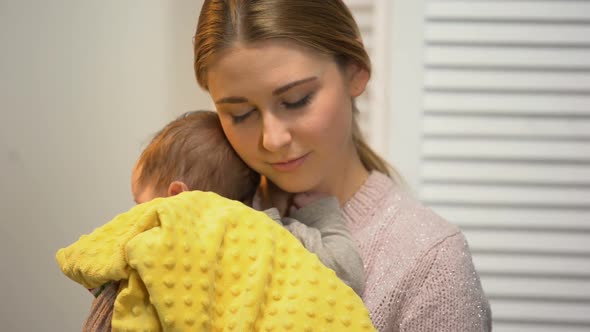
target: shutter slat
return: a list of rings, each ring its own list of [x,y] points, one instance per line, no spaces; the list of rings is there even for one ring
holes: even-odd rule
[[[434,209],[444,217],[463,228],[493,228],[523,230],[523,229],[532,231],[548,229],[557,232],[590,232],[590,209],[557,209],[546,207],[536,207],[532,208],[524,207],[496,207],[455,205],[443,204],[430,204]]]
[[[590,240],[590,234],[586,233],[561,233],[516,231],[512,230],[471,230],[467,229],[464,233],[474,251],[491,252],[499,251],[502,252],[510,252],[516,254],[545,254],[549,252],[562,255],[582,255],[586,257],[590,256],[590,249],[587,244]]]
[[[510,332],[588,332],[590,325],[584,324],[572,324],[568,325],[564,322],[553,324],[549,324],[546,322],[513,320],[511,321],[494,319],[495,321],[493,331]]]
[[[371,31],[373,26],[372,21],[373,17],[372,13],[372,9],[373,8],[369,7],[363,10],[359,10],[355,11],[353,15],[358,26],[361,31],[365,31],[366,32]]]
[[[438,92],[432,92],[430,91],[425,94],[424,103],[425,112],[456,112],[477,113],[510,114],[557,115],[561,116],[568,115],[579,115],[590,116],[590,96],[585,95],[531,94],[506,94],[498,93],[494,94],[478,93]]]
[[[431,1],[428,6],[426,14],[429,19],[459,19],[482,20],[514,20],[525,21],[529,20],[542,21],[590,21],[590,4],[586,1],[564,1],[560,2],[554,1],[513,1],[507,2],[462,0],[463,1],[447,1],[441,2]]]
[[[365,46],[371,43],[372,36],[374,28],[374,4],[373,0],[366,0],[364,1],[346,1],[346,3],[350,9],[362,35]]]
[[[590,162],[590,143],[582,141],[568,141],[533,140],[529,141],[521,140],[497,140],[485,138],[452,139],[448,138],[438,138],[436,139],[425,139],[423,145],[423,155],[427,158],[447,158],[445,159],[457,158],[469,160],[488,159],[524,161],[528,160],[537,161],[561,161]]]
[[[590,46],[590,25],[579,24],[563,25],[541,24],[522,24],[516,23],[498,24],[490,23],[438,22],[428,23],[426,30],[426,43],[445,44],[445,43],[456,44],[461,44],[494,45],[498,44],[503,45],[535,45],[539,46],[543,45],[552,46],[559,45],[568,46],[572,45],[583,46]]]
[[[473,256],[476,263],[476,268],[481,275],[492,275],[510,274],[524,276],[541,276],[567,279],[568,278],[584,279],[587,283],[590,276],[590,264],[588,264],[588,257],[565,256],[559,257],[545,256],[519,255],[517,254],[503,255],[480,253],[475,253]],[[511,291],[512,287],[509,285],[498,291],[505,292]],[[590,296],[590,292],[583,295],[587,297]]]
[[[590,138],[590,118],[572,119],[567,117],[557,118],[528,117],[508,116],[473,116],[457,115],[437,116],[427,115],[424,119],[424,135],[429,135],[446,136],[476,135],[506,137],[539,138],[558,138],[585,139]]]
[[[524,297],[528,299],[551,299],[571,301],[588,301],[590,304],[590,280],[573,278],[569,279],[547,278],[531,276],[527,277],[517,277],[497,275],[487,275],[481,272],[481,279],[486,288],[487,294],[493,297],[511,296],[516,297]]]
[[[427,72],[425,79],[425,87],[428,89],[447,89],[470,90],[496,90],[503,91],[507,90],[520,91],[534,91],[538,92],[551,91],[560,91],[564,93],[578,92],[582,91],[586,93],[590,94],[590,72],[532,72],[498,71],[453,70],[434,69]]]
[[[547,187],[510,185],[476,184],[462,184],[448,183],[434,184],[428,183],[423,185],[420,194],[423,199],[429,202],[446,202],[450,201],[459,203],[474,204],[522,205],[533,206],[540,206],[544,205],[561,206],[565,207],[570,206],[586,206],[590,207],[590,187],[584,188],[560,186],[558,187]]]
[[[344,0],[344,1],[349,8],[353,13],[353,14],[358,11],[363,9],[372,8],[373,4],[373,0]]]
[[[427,66],[456,67],[476,67],[489,68],[491,67],[524,69],[529,68],[533,68],[549,70],[590,70],[590,49],[536,48],[496,48],[464,47],[428,46],[426,49],[426,57],[425,61]]]
[[[590,166],[586,165],[566,164],[546,164],[515,162],[500,162],[496,163],[461,161],[441,161],[433,160],[425,164],[422,169],[422,177],[426,183],[431,182],[479,182],[484,181],[492,183],[550,184],[563,185],[563,184],[576,185],[585,185],[590,186]]]
[[[359,28],[364,45],[371,57],[375,56],[372,51],[374,47],[375,39],[374,31],[375,29],[375,0],[345,0],[344,2],[349,8]]]
[[[495,319],[500,321],[515,322],[525,322],[536,323],[540,325],[551,323],[569,325],[575,325],[572,323],[584,324],[586,328],[590,327],[590,303],[570,302],[529,301],[514,299],[498,299],[492,298],[490,302],[493,309],[493,314]],[[553,325],[553,331],[562,331],[560,326]],[[498,328],[494,323],[494,332]]]

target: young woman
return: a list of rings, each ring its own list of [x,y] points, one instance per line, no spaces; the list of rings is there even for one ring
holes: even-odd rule
[[[262,206],[271,205],[280,207],[285,214],[289,208],[289,193],[325,193],[338,198],[353,236],[359,246],[365,267],[366,281],[363,299],[370,312],[374,325],[381,331],[489,331],[491,327],[491,314],[464,237],[458,229],[406,194],[394,180],[396,176],[384,160],[373,152],[362,139],[355,115],[357,111],[353,100],[365,90],[371,71],[370,61],[361,41],[358,28],[349,10],[341,0],[206,0],[201,11],[194,42],[196,76],[199,84],[210,93],[220,116],[225,134],[240,157],[251,167],[269,180],[269,185],[260,196]]]

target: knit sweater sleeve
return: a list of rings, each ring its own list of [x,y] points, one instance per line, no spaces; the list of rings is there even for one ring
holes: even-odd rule
[[[113,314],[114,306],[118,290],[119,282],[110,282],[107,286],[93,302],[87,317],[82,328],[82,332],[107,332],[111,331],[111,322]]]
[[[423,256],[413,278],[413,288],[416,290],[409,299],[403,311],[400,326],[400,332],[429,331],[451,331],[486,332],[491,331],[491,311],[483,291],[477,274],[473,265],[472,260],[466,241],[460,232],[446,238]]]

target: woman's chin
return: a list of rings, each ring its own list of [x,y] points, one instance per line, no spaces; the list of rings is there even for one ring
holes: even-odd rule
[[[297,193],[306,192],[310,191],[313,187],[313,185],[297,177],[293,176],[294,177],[288,176],[284,176],[280,177],[273,178],[269,179],[277,186],[282,190],[289,193]]]

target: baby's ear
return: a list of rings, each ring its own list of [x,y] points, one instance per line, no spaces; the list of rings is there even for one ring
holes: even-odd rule
[[[174,196],[183,192],[188,191],[189,191],[188,187],[184,182],[180,181],[174,181],[169,185],[167,195],[170,196]]]

